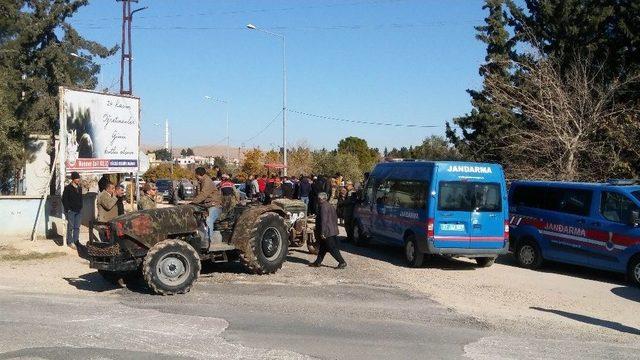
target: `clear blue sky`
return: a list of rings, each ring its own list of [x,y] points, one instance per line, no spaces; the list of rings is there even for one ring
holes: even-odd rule
[[[225,136],[224,105],[202,99],[207,95],[230,101],[230,139],[233,146],[260,146],[263,150],[279,146],[282,140],[282,125],[279,117],[260,137],[249,141],[277,115],[282,105],[282,62],[281,43],[278,38],[244,28],[247,22],[287,36],[288,108],[304,112],[362,121],[434,125],[435,128],[399,128],[353,124],[315,118],[289,113],[287,141],[291,144],[303,141],[315,148],[334,148],[340,139],[349,136],[360,136],[379,149],[419,144],[423,138],[432,134],[444,134],[444,122],[469,111],[471,107],[466,89],[480,87],[478,67],[484,60],[485,45],[475,39],[474,25],[481,25],[485,16],[481,0],[323,0],[308,1],[262,0],[222,1],[169,0],[163,1],[140,0],[138,5],[150,8],[134,15],[134,94],[142,99],[142,143],[147,144],[162,144],[163,128],[154,125],[168,119],[173,129],[173,146],[192,146],[218,143]],[[121,35],[121,4],[108,0],[94,0],[71,20],[84,37],[109,45],[119,44]],[[103,62],[101,84],[118,91],[119,55]]]

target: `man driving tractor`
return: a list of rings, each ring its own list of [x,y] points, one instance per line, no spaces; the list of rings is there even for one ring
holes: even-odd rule
[[[197,195],[192,199],[191,204],[197,205],[208,208],[208,216],[206,222],[207,222],[209,239],[211,237],[215,222],[221,213],[221,199],[220,194],[212,179],[208,176],[204,167],[199,167],[195,169],[195,174],[199,184],[199,190]]]

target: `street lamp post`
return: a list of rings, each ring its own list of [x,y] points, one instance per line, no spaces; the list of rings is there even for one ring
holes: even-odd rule
[[[206,95],[208,96],[204,96],[204,99],[213,101],[225,104],[226,118],[226,143],[227,143],[226,147],[227,161],[230,161],[230,147],[229,126],[229,101],[216,98]]]
[[[283,103],[282,107],[283,121],[283,160],[284,166],[283,173],[286,177],[287,173],[287,167],[288,163],[287,158],[287,145],[286,134],[287,112],[287,82],[286,59],[286,40],[285,35],[271,32],[263,29],[259,28],[252,24],[247,24],[246,27],[251,30],[256,30],[279,38],[282,40],[283,74]]]

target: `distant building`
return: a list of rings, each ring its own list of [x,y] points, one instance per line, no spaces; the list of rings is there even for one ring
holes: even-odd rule
[[[182,157],[175,159],[176,164],[180,165],[179,166],[187,168],[189,165],[196,164],[196,161],[195,156],[185,156],[183,157]]]

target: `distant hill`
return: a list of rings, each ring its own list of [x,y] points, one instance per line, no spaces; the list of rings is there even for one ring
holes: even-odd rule
[[[203,145],[199,146],[195,146],[191,147],[195,155],[202,156],[217,156],[226,157],[227,151],[227,147],[220,145]],[[231,157],[236,159],[243,160],[243,152],[236,147],[229,148],[229,153]],[[146,145],[144,144],[140,146],[142,151],[151,151],[159,149],[163,147],[163,145]],[[186,147],[173,147],[173,155],[176,157],[180,156],[181,150],[188,148]],[[244,150],[247,151],[246,147]]]

